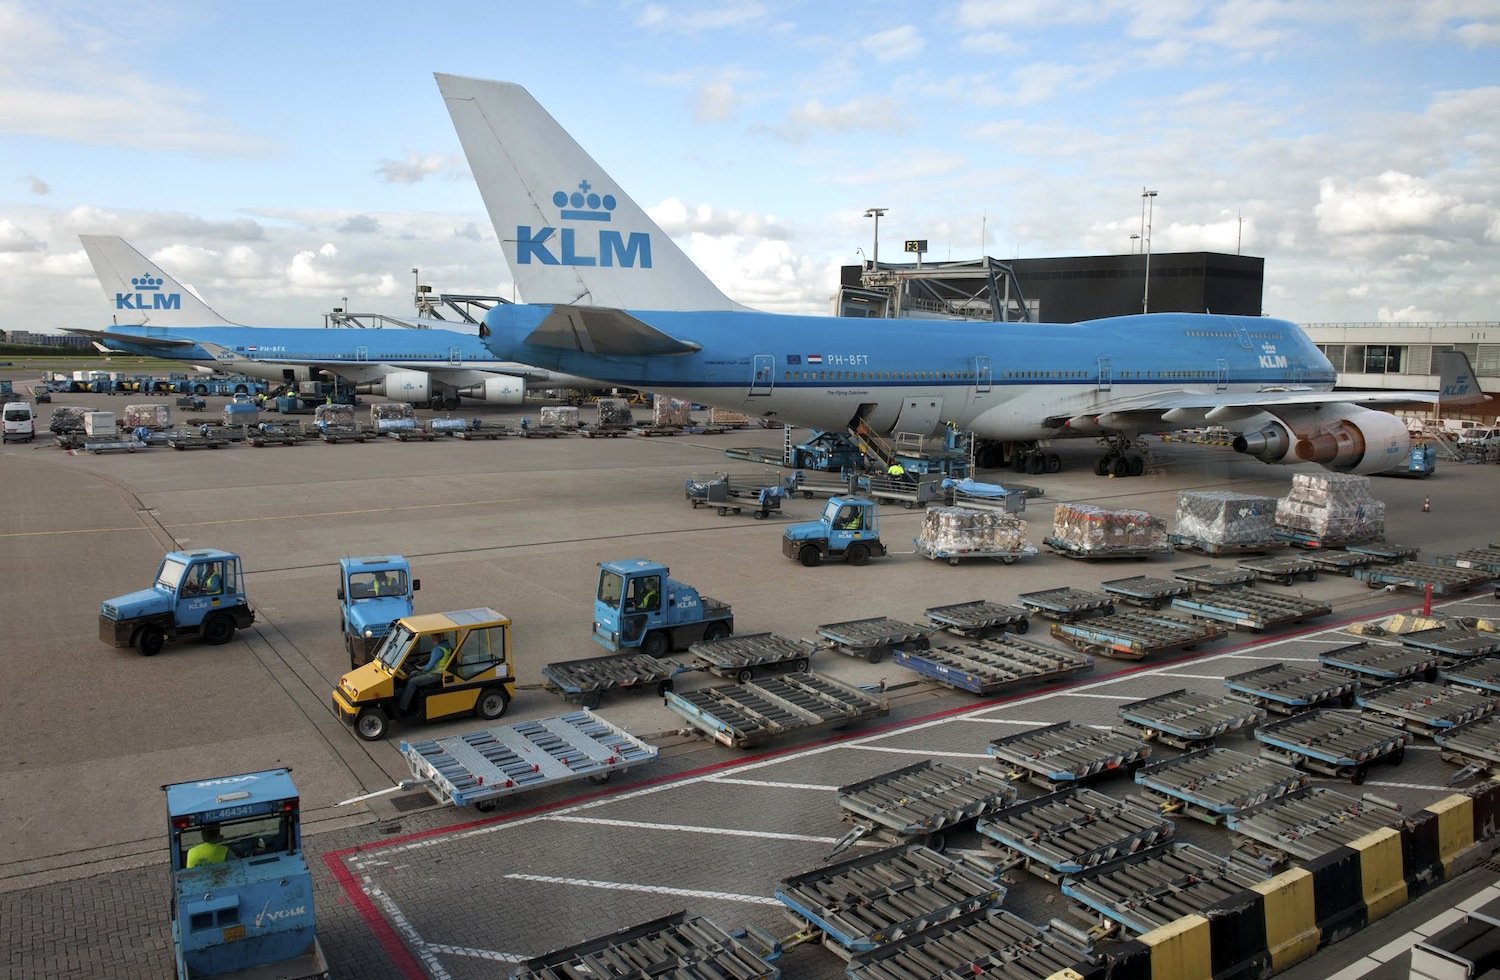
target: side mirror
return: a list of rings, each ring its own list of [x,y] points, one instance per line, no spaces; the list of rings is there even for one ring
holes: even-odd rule
[[[411,589],[413,592],[420,591],[421,587],[421,581],[414,578],[411,582]]]
[[[336,598],[342,602],[345,598],[345,592],[344,587],[341,583],[338,589]]]

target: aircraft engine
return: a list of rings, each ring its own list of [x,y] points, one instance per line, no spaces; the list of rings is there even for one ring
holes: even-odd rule
[[[1239,434],[1231,444],[1235,452],[1249,455],[1268,463],[1284,463],[1296,439],[1285,425],[1279,421],[1272,421],[1258,430]]]
[[[1410,449],[1410,438],[1405,423],[1388,413],[1352,406],[1343,406],[1341,417],[1328,422],[1290,428],[1281,421],[1272,421],[1258,430],[1241,434],[1233,443],[1234,451],[1250,455],[1269,463],[1315,462],[1332,471],[1365,474],[1380,472],[1401,465]]]
[[[377,383],[377,392],[394,401],[422,404],[429,402],[432,396],[432,380],[428,373],[420,371],[395,371],[386,375],[382,382]]]
[[[486,404],[519,405],[523,403],[526,387],[522,379],[511,376],[495,376],[485,380],[478,395]]]

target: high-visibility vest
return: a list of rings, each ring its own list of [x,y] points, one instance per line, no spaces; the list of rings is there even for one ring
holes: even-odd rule
[[[201,865],[225,862],[229,854],[229,848],[221,843],[214,843],[203,841],[188,850],[186,862],[186,868],[193,868]]]

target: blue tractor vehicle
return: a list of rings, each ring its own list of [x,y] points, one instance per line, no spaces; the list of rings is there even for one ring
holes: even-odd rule
[[[328,965],[316,936],[312,880],[301,846],[300,798],[287,768],[165,785],[172,885],[172,933],[178,980],[214,977],[274,977],[280,980],[310,980],[328,977]]]
[[[411,578],[409,563],[400,555],[343,558],[340,562],[340,583],[337,596],[341,606],[341,626],[352,669],[368,663],[395,621],[413,615],[413,594],[420,589],[420,581]]]
[[[592,634],[595,642],[612,651],[637,649],[653,658],[702,640],[720,640],[733,633],[734,625],[731,605],[700,594],[696,589],[669,577],[669,567],[644,558],[600,563]]]
[[[818,520],[790,525],[784,529],[782,549],[785,556],[798,561],[805,566],[814,567],[829,559],[847,560],[851,565],[864,565],[873,557],[884,557],[888,551],[879,538],[877,505],[869,498],[848,495],[830,497]]]
[[[244,579],[239,556],[216,548],[167,553],[162,559],[152,587],[105,600],[101,605],[99,624],[100,640],[117,648],[133,647],[146,657],[157,654],[167,640],[198,636],[211,645],[228,644],[237,629],[248,628],[256,618],[244,590]]]

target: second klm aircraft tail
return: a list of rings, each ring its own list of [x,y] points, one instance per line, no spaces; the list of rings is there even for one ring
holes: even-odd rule
[[[164,327],[197,327],[234,326],[129,244],[117,236],[80,235],[80,239],[106,295],[114,304],[116,322]]]

